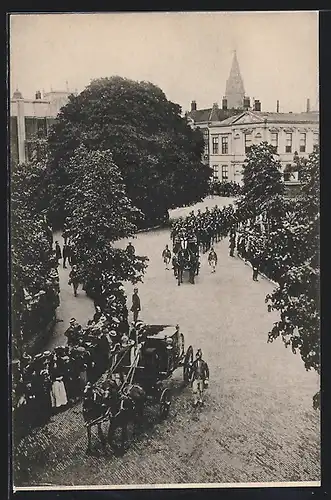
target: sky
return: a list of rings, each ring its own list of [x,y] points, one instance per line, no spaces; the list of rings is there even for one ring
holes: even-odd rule
[[[246,94],[261,101],[263,111],[276,111],[276,100],[280,100],[280,112],[296,112],[305,111],[308,97],[314,109],[318,102],[318,13],[314,11],[281,12],[124,13],[68,14],[10,14],[10,80],[11,94],[17,87],[22,93],[24,98],[33,98],[37,90],[46,91],[67,89],[81,91],[95,78],[117,75],[137,80],[147,80],[159,86],[170,100],[181,105],[184,112],[188,110],[192,100],[196,100],[198,109],[211,107],[214,102],[221,104],[235,48],[244,83]]]

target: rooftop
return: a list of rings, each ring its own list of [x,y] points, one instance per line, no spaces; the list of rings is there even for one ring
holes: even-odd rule
[[[255,123],[262,122],[266,121],[270,123],[304,123],[319,122],[319,112],[315,111],[298,113],[285,113],[269,112],[249,111],[245,111],[236,116],[232,116],[223,120],[221,124],[223,126],[227,125],[231,125],[236,122],[239,122],[241,118],[245,116],[245,123],[249,123],[246,117],[251,117],[251,123]]]
[[[193,111],[188,112],[188,115],[196,124],[204,122],[213,121],[222,121],[229,117],[232,117],[233,115],[238,116],[238,114],[241,114],[241,111],[236,109],[231,109],[225,110],[218,108],[212,107],[214,108],[201,109]]]

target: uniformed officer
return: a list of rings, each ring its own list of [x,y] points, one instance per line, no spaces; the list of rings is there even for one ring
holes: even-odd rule
[[[207,364],[202,358],[202,352],[199,348],[196,354],[196,358],[192,366],[192,376],[191,381],[193,390],[194,398],[194,404],[195,408],[198,404],[203,404],[203,396],[204,390],[208,387],[209,379],[209,369]]]

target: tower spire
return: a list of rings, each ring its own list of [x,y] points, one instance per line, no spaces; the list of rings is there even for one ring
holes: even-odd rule
[[[229,78],[227,79],[225,96],[227,99],[228,104],[228,108],[242,108],[243,104],[243,99],[245,95],[245,92],[243,80],[240,71],[239,63],[237,57],[237,52],[235,48],[233,51],[233,58]]]

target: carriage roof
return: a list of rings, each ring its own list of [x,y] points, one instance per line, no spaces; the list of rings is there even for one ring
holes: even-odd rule
[[[166,337],[172,337],[175,335],[176,331],[176,327],[173,325],[146,325],[145,328],[146,333],[148,338],[152,339],[165,340]]]

